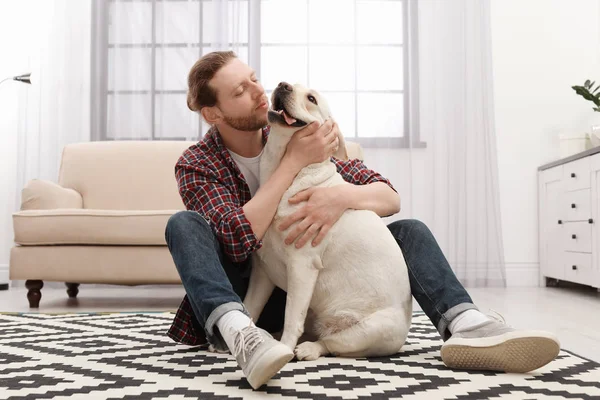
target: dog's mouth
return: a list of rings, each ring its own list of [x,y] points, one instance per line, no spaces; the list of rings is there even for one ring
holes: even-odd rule
[[[294,118],[286,109],[280,96],[275,96],[273,100],[272,108],[273,109],[269,110],[268,117],[270,123],[278,123],[292,127],[301,127],[307,125],[306,122],[299,119]]]

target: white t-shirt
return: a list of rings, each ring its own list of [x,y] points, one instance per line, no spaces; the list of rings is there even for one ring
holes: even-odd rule
[[[243,157],[229,150],[228,151],[238,166],[244,177],[249,187],[252,198],[258,189],[260,181],[260,173],[259,169],[260,163],[260,159],[263,153],[264,148],[258,156],[250,158]]]

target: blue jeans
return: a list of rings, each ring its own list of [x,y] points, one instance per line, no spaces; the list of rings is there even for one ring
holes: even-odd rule
[[[450,339],[449,323],[459,314],[469,309],[477,309],[468,293],[456,277],[432,233],[423,222],[413,219],[397,220],[387,226],[399,245],[403,253],[408,268],[411,291],[413,296],[437,329],[444,341]]]
[[[198,213],[191,211],[180,211],[170,217],[166,227],[165,238],[197,321],[204,329],[207,340],[217,348],[223,350],[228,349],[215,324],[220,317],[231,310],[238,310],[250,316],[242,302],[248,288],[251,265],[250,258],[242,263],[234,263],[225,255],[221,246],[206,220]],[[256,324],[269,332],[275,332],[283,329],[283,318],[286,301],[286,292],[276,287]]]
[[[209,342],[219,348],[226,348],[215,324],[218,319],[228,311],[237,310],[249,315],[242,302],[247,290],[251,266],[250,259],[243,263],[233,263],[224,254],[221,246],[206,220],[194,211],[182,211],[172,215],[167,224],[165,236],[170,251],[197,320],[204,329]],[[464,311],[476,308],[466,291],[457,279],[431,232],[422,222],[415,220],[400,220],[387,225],[403,252],[408,268],[412,294],[445,341],[451,336],[448,327],[451,320]],[[286,296],[283,290],[276,288],[256,324],[269,332],[281,330],[283,326]]]

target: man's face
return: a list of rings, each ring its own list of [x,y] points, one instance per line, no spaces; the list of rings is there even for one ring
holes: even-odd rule
[[[254,70],[238,59],[234,58],[218,71],[210,82],[210,84],[216,91],[217,99],[217,103],[216,107],[220,110],[225,123],[238,130],[245,131],[255,131],[267,125],[268,121],[267,117],[268,111],[268,99],[261,84],[257,80]]]

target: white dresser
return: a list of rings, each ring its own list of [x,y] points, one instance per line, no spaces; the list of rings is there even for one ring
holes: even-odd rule
[[[538,169],[539,233],[540,274],[547,286],[553,286],[562,281],[568,281],[600,288],[600,148],[594,148],[573,156],[544,165]]]

